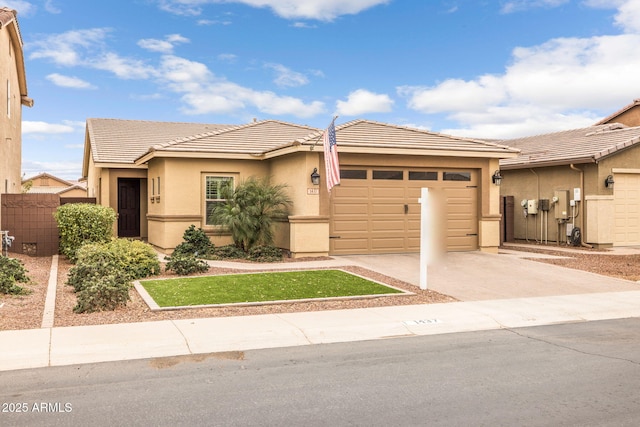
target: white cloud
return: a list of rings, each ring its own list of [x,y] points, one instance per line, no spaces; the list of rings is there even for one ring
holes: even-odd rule
[[[53,4],[53,0],[46,0],[44,6],[46,11],[52,14],[59,14],[62,12],[61,11],[58,7]]]
[[[74,162],[70,161],[56,162],[26,161],[25,159],[22,164],[22,172],[27,177],[32,177],[44,172],[46,172],[60,178],[70,180],[75,180],[79,178],[79,173],[82,169],[82,161]]]
[[[57,124],[49,123],[41,121],[22,121],[22,130],[23,134],[60,134],[73,133],[75,129],[72,123],[68,122],[64,124]]]
[[[286,19],[308,19],[324,21],[331,21],[342,15],[355,14],[378,5],[387,4],[390,0],[266,0],[158,0],[159,7],[163,10],[173,13],[196,16],[202,14],[202,6],[207,4],[224,3],[239,3],[258,8],[270,8],[279,16]]]
[[[237,59],[237,55],[233,54],[224,53],[222,54],[217,55],[217,59],[223,62],[232,63],[236,61]]]
[[[309,82],[308,78],[303,74],[292,70],[280,64],[266,64],[265,67],[271,69],[276,72],[276,77],[274,83],[279,87],[297,87],[305,85]]]
[[[18,19],[20,19],[20,16],[28,16],[35,12],[36,8],[31,2],[22,0],[4,0],[2,6],[18,11]]]
[[[65,76],[57,73],[53,73],[46,76],[46,78],[57,86],[70,88],[83,89],[95,89],[96,87],[89,83],[79,78],[75,77]]]
[[[164,40],[152,39],[143,39],[139,40],[137,44],[142,48],[150,51],[164,53],[172,53],[174,48],[177,44],[186,43],[190,42],[190,40],[184,37],[179,34],[173,34],[166,36]]]
[[[274,115],[283,115],[288,114],[304,118],[314,116],[324,111],[324,103],[317,101],[307,103],[297,98],[278,95],[270,91],[259,91],[239,85],[217,77],[203,64],[174,56],[167,56],[162,59],[161,69],[162,79],[172,91],[182,94],[182,101],[186,104],[185,113],[194,114],[228,113],[251,107],[256,108],[261,112]]]
[[[640,66],[640,31],[634,30],[632,22],[640,22],[640,7],[635,0],[618,2],[619,7],[616,19],[625,12],[638,17],[625,27],[625,34],[583,38],[557,38],[532,47],[518,47],[513,50],[511,62],[502,74],[480,76],[472,80],[449,79],[430,87],[398,87],[398,94],[407,98],[407,107],[426,114],[443,114],[446,119],[459,123],[457,129],[446,129],[448,133],[480,137],[503,138],[535,134],[591,125],[603,116],[628,104],[640,94],[640,81],[637,77]],[[604,6],[597,0],[588,3],[592,6]]]
[[[511,13],[525,11],[531,9],[543,7],[550,8],[557,7],[561,5],[569,2],[569,0],[512,0],[506,2],[502,5],[501,12],[504,13]]]
[[[95,28],[93,29],[68,31],[64,33],[38,37],[36,41],[25,44],[25,50],[30,51],[29,57],[32,59],[45,59],[50,61],[57,65],[66,66],[74,66],[82,64],[84,55],[103,47],[105,38],[111,30],[106,28]]]
[[[356,116],[369,113],[380,113],[392,111],[394,101],[387,94],[377,94],[361,88],[350,93],[346,101],[337,101],[336,106],[336,113],[345,116]]]

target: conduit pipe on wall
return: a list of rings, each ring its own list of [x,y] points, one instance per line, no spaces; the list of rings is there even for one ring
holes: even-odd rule
[[[536,177],[536,192],[537,190],[536,199],[537,203],[539,203],[540,197],[540,179],[538,174],[531,168],[529,169]],[[540,212],[540,209],[538,209],[538,214],[540,217],[541,222],[540,223],[540,243],[542,243],[543,239],[543,229],[542,222],[543,216]],[[537,229],[535,229],[534,232],[534,236],[538,235],[537,234]],[[534,219],[534,224],[535,226],[536,222]]]
[[[580,173],[580,196],[581,198],[579,208],[578,206],[579,225],[582,235],[581,242],[581,246],[589,248],[594,247],[584,242],[585,238],[584,219],[584,200],[586,196],[584,192],[584,172],[582,169],[578,168],[573,164],[569,164],[571,169]]]

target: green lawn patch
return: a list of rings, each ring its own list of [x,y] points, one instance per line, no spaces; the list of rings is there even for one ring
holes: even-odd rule
[[[244,303],[254,303],[276,301],[361,296],[404,293],[403,291],[380,284],[340,270],[314,270],[310,271],[276,272],[206,276],[158,280],[145,280],[139,282],[160,307],[168,307]]]

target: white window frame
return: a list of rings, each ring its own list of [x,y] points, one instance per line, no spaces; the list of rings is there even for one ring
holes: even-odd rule
[[[203,175],[203,189],[202,193],[203,201],[203,215],[204,217],[202,222],[207,227],[220,227],[220,225],[210,223],[208,217],[210,203],[221,203],[227,200],[226,199],[218,198],[210,198],[211,194],[207,194],[209,189],[208,184],[210,179],[220,180],[220,182],[231,181],[232,188],[235,189],[237,175],[217,173],[207,173]]]

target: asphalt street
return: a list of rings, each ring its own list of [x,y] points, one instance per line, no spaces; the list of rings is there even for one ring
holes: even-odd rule
[[[9,371],[0,373],[0,426],[92,425],[97,426],[129,425],[134,426],[256,425],[265,426],[422,425],[439,426],[476,425],[507,426],[614,426],[637,425],[640,415],[640,318],[621,319],[379,340],[196,355]]]

